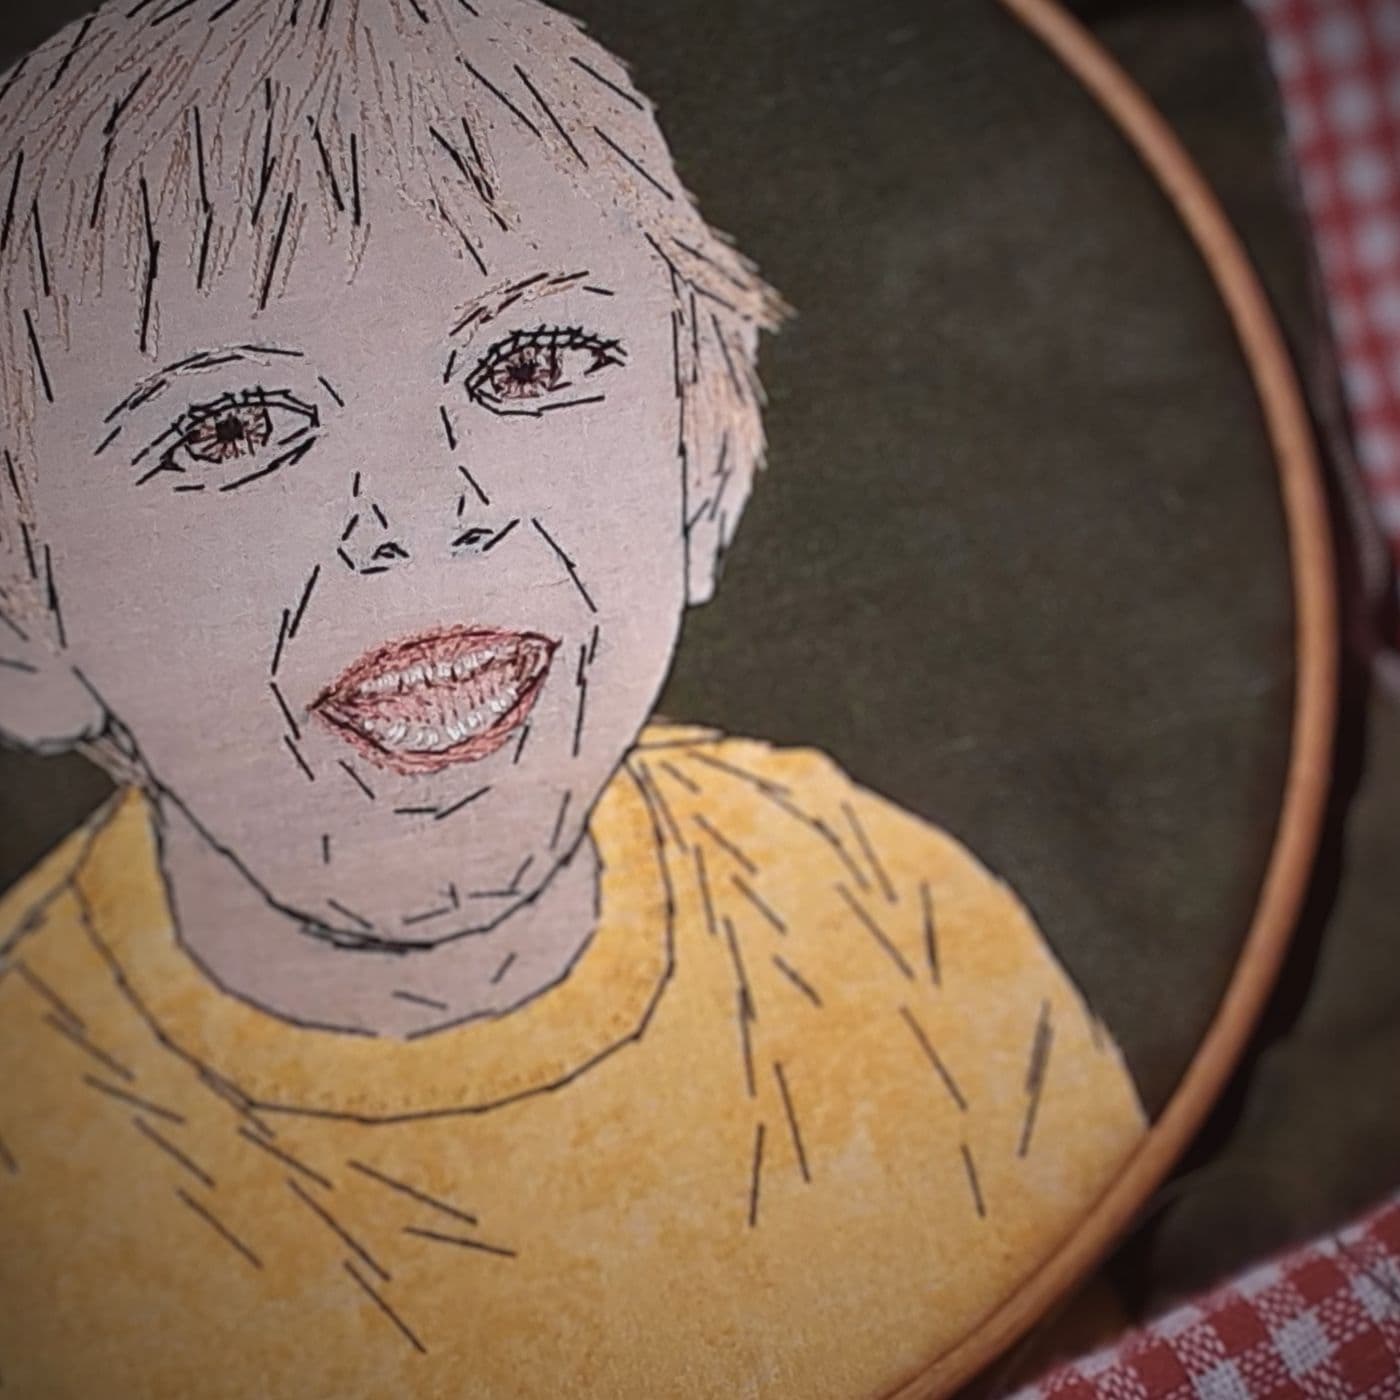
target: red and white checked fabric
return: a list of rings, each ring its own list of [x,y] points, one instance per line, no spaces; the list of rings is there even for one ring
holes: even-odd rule
[[[1055,1370],[1018,1394],[1015,1400],[1305,1400],[1393,1400],[1400,1395],[1400,1198],[1399,1194],[1360,1222],[1253,1270],[1106,1349]]]
[[[1270,58],[1282,93],[1288,136],[1319,255],[1359,461],[1377,521],[1388,543],[1392,560],[1400,565],[1400,0],[1247,0],[1265,30]]]

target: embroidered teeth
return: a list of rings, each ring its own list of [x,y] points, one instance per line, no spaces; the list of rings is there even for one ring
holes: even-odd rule
[[[359,696],[372,697],[404,693],[430,684],[469,680],[501,655],[496,649],[487,648],[473,651],[450,661],[445,659],[437,662],[418,662],[403,670],[378,675],[363,682],[356,688]]]
[[[415,723],[403,718],[385,719],[370,716],[361,721],[361,727],[383,745],[411,752],[424,753],[444,751],[489,728],[520,703],[520,689],[515,685],[508,684],[472,708],[456,705],[436,723]]]

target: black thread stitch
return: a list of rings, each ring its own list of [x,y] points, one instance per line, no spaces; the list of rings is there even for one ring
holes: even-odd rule
[[[102,164],[100,168],[89,220],[89,229],[94,231],[97,227],[105,193],[105,189],[113,147],[113,139],[109,137],[104,144]]]
[[[2,102],[26,71],[31,55],[25,55],[16,65],[0,90],[0,102]]]
[[[79,48],[85,39],[94,21],[93,16],[89,15],[84,20],[77,34],[52,77],[47,92],[53,92],[66,73]]]
[[[205,1207],[190,1196],[183,1189],[176,1187],[176,1195],[230,1245],[234,1248],[257,1269],[261,1270],[263,1266],[260,1258]]]
[[[358,142],[356,133],[352,132],[350,136],[350,144],[352,179],[352,221],[357,228],[362,222],[362,202],[359,166]],[[327,0],[328,6],[331,0]]]
[[[750,1228],[756,1227],[758,1219],[761,1175],[764,1149],[765,1125],[761,1120],[757,1126],[753,1155],[749,1199],[748,1224]]]
[[[698,845],[694,847],[694,856],[697,869],[697,879],[701,894],[707,929],[711,936],[716,936],[718,932],[710,887],[705,865],[703,849]]]
[[[477,499],[484,505],[491,505],[491,499],[481,487],[477,485],[475,476],[459,462],[455,469],[462,473],[462,478],[476,493]]]
[[[930,887],[925,880],[920,886],[925,948],[933,984],[937,987],[941,985],[941,974],[938,955],[936,927]]]
[[[332,908],[365,930],[372,930],[373,926],[368,920],[334,899],[327,899],[326,903]]]
[[[516,63],[515,71],[542,111],[576,158],[587,169],[588,162],[553,110],[547,104],[522,67]]]
[[[417,1188],[389,1176],[365,1163],[352,1159],[347,1161],[348,1166],[384,1186],[472,1226],[480,1224],[477,1216],[426,1193]]]
[[[572,798],[572,790],[567,790],[564,795],[557,815],[549,845],[551,850],[556,847],[561,836],[566,814]]]
[[[658,191],[667,200],[673,202],[675,198],[674,194],[659,180],[597,125],[592,128],[602,141],[607,145],[638,174]]]
[[[13,458],[9,450],[5,448],[4,455],[7,476],[12,490],[18,502],[22,505],[24,498],[20,488],[16,469]]]
[[[295,638],[321,570],[321,566],[317,564],[313,569],[308,579],[295,612],[292,618],[287,634],[288,640]]]
[[[580,753],[585,720],[587,695],[588,689],[586,677],[580,679],[577,686],[578,700],[572,744],[572,757],[577,758]]]
[[[967,1113],[968,1103],[950,1072],[929,1039],[924,1029],[915,1018],[907,1006],[901,1006],[899,1013],[918,1043],[927,1059],[938,1075],[960,1112]]]
[[[427,1354],[427,1349],[403,1320],[369,1282],[362,1277],[348,1260],[343,1260],[342,1264],[347,1273],[371,1299],[386,1317],[420,1354]],[[332,0],[326,0],[327,10]]]
[[[650,807],[660,815],[664,829],[664,837],[673,842],[681,852],[688,852],[690,847],[681,834],[679,826],[668,804],[658,788],[649,768],[644,764],[639,763],[636,775],[637,780]]]
[[[559,402],[545,403],[534,409],[505,409],[495,406],[499,401],[478,390],[473,396],[474,401],[498,417],[526,417],[540,419],[549,413],[586,406],[607,401],[605,394],[597,394]]]
[[[275,678],[279,669],[283,650],[287,639],[290,622],[290,611],[284,608],[282,611],[279,632],[269,673]]]
[[[31,535],[27,523],[21,520],[20,527],[25,554],[27,567],[31,580],[37,580],[38,573]]]
[[[40,346],[32,315],[29,309],[25,308],[23,313],[31,349],[47,402],[53,404],[55,400],[52,386]]]
[[[1025,1158],[1028,1153],[1037,1116],[1053,1040],[1053,1029],[1050,1019],[1050,1002],[1043,1000],[1035,1029],[1025,1085],[1028,1101],[1017,1153],[1018,1157]]]
[[[486,553],[491,551],[505,539],[519,524],[519,518],[514,518],[483,546],[482,552]]]
[[[215,1180],[186,1154],[138,1116],[133,1116],[131,1122],[146,1138],[199,1180],[209,1189],[215,1189]]]
[[[727,915],[721,917],[727,946],[747,1011],[751,1014],[753,1019],[757,1019],[756,1005],[753,999],[751,986],[749,982],[733,924]]]
[[[816,1008],[821,1009],[823,1004],[817,991],[789,964],[780,955],[774,954],[772,958],[773,963],[797,990],[803,994]]]
[[[867,860],[875,874],[887,901],[892,904],[897,903],[897,894],[864,829],[850,803],[843,801],[841,805],[844,815],[855,833],[858,842]]]
[[[328,150],[326,146],[318,123],[308,116],[308,123],[312,129],[313,138],[321,160],[323,170],[330,186],[332,198],[338,212],[345,213],[345,204]]]
[[[985,1218],[987,1214],[974,1161],[970,1150],[966,1144],[961,1144],[960,1149],[967,1177],[972,1194],[978,1218]]]
[[[573,560],[567,555],[536,517],[531,517],[531,524],[537,532],[545,541],[563,565],[591,613],[597,614],[598,610],[582,581]]]
[[[342,1242],[385,1282],[391,1281],[391,1276],[374,1258],[335,1218],[321,1203],[316,1200],[295,1179],[287,1178],[286,1185]],[[276,1151],[268,1144],[259,1144],[271,1151]]]
[[[404,1233],[437,1242],[457,1246],[507,1258],[518,1258],[517,1252],[511,1249],[489,1244],[484,1242],[415,1227],[404,1227]]]
[[[743,402],[745,396],[737,375],[731,355],[729,346],[716,316],[712,312],[711,321],[715,337],[720,347],[728,376],[736,396]]]
[[[302,1162],[285,1149],[278,1147],[241,1125],[237,1130],[241,1137],[307,1177],[326,1189],[334,1189],[331,1181]]]
[[[835,887],[838,893],[862,925],[908,980],[915,980],[913,971],[899,949],[869,913],[856,899],[844,883],[838,882]]]
[[[775,1060],[774,1069],[800,1170],[804,1182],[810,1184],[811,1176],[799,1125],[782,1064]]]
[[[448,807],[438,810],[434,816],[434,820],[441,821],[461,811],[491,791],[491,786],[487,785],[471,793]]]
[[[52,297],[52,291],[49,266],[43,234],[41,211],[36,197],[32,206],[32,218],[36,249],[40,267],[42,291],[45,297]]]
[[[114,1099],[177,1125],[184,1125],[187,1121],[182,1114],[114,1085],[109,1084],[89,1074],[83,1074],[82,1081],[88,1086]]]
[[[493,985],[499,984],[509,969],[517,959],[517,954],[513,950],[504,960],[493,975],[490,980]]]
[[[646,105],[639,97],[613,82],[584,60],[572,55],[569,60],[598,82],[638,110],[646,112]]]
[[[148,66],[140,75],[124,97],[115,102],[108,120],[102,131],[103,138],[111,138],[115,133],[118,122],[151,75],[153,70]]]
[[[143,172],[140,178],[140,184],[147,257],[147,261],[143,292],[139,342],[142,353],[148,350],[150,324],[153,304],[153,291],[158,272],[161,244],[155,237],[147,182]]]
[[[698,812],[693,814],[693,820],[706,834],[746,871],[751,875],[757,875],[758,866],[749,858],[745,852],[715,827],[703,814]]]
[[[43,978],[22,961],[12,963],[14,971],[64,1019],[78,1031],[86,1031],[86,1023]]]
[[[406,926],[411,926],[445,916],[454,912],[456,905],[449,905],[401,917],[401,923]],[[430,813],[436,809],[430,808],[418,810]],[[409,809],[396,809],[396,812],[402,812]],[[445,1007],[441,1009],[449,1009]]]
[[[788,931],[786,923],[756,891],[740,875],[731,875],[731,882],[749,902],[779,934],[786,935]]]
[[[339,765],[366,796],[371,800],[375,800],[375,793],[364,780],[346,760],[337,760]]]
[[[135,1076],[130,1069],[93,1043],[89,1039],[52,1013],[47,1013],[43,1019],[46,1024],[63,1035],[79,1048],[103,1065],[106,1069],[128,1083],[135,1082]]]
[[[458,61],[485,87],[538,139],[542,139],[542,134],[535,125],[506,94],[482,74],[463,55],[458,55]]]
[[[25,159],[25,154],[22,148],[17,154],[14,171],[3,223],[0,227],[0,253],[7,249],[13,224],[15,207],[19,185]]]
[[[298,766],[309,781],[316,782],[315,775],[291,737],[284,735],[284,743],[290,751]]]
[[[285,466],[295,466],[303,459],[315,444],[319,437],[313,436],[276,458],[267,465],[232,482],[224,484],[219,487],[220,492],[228,492],[239,489],[254,481],[270,475]]]
[[[427,1007],[434,1010],[447,1011],[451,1009],[450,1004],[403,990],[396,990],[391,994],[395,998],[413,1004]]]
[[[462,176],[484,199],[489,200],[482,188],[482,182],[469,165],[464,155],[437,128],[430,125],[428,129],[429,135],[447,154],[449,158]]]
[[[266,309],[271,293],[272,284],[278,261],[280,257],[293,203],[293,194],[289,190],[283,205],[282,213],[274,240],[259,300],[259,310]]]

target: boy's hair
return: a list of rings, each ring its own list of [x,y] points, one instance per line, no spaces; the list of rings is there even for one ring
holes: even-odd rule
[[[161,351],[161,297],[198,295],[224,279],[244,277],[251,305],[265,305],[283,291],[306,239],[340,242],[352,278],[374,233],[376,211],[388,199],[405,199],[445,232],[484,276],[484,291],[501,290],[481,251],[482,227],[514,228],[510,173],[493,160],[491,128],[506,125],[538,141],[563,172],[621,210],[669,267],[688,533],[704,517],[727,546],[763,456],[762,397],[755,369],[758,333],[776,327],[785,309],[751,264],[706,224],[677,179],[653,111],[617,63],[574,22],[534,0],[120,0],[71,25],[0,78],[0,391],[5,461],[0,477],[0,617],[36,619],[46,604],[43,559],[27,490],[34,409],[61,392],[61,352],[72,340],[77,306],[117,290],[133,299],[133,339],[154,363]]]

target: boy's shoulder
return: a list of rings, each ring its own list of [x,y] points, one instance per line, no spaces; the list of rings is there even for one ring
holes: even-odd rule
[[[125,805],[127,793],[119,792],[108,799],[77,828],[65,837],[11,887],[0,894],[0,959],[4,957],[41,923],[52,906],[71,890],[72,878],[81,867],[96,837],[109,826],[113,818]]]
[[[831,755],[810,746],[786,746],[759,739],[729,735],[715,728],[660,720],[646,726],[626,766],[663,813],[663,824],[695,822],[707,838],[717,829],[767,865],[797,863],[810,875],[825,857],[858,894],[873,885],[883,892],[899,875],[914,882],[937,879],[1015,900],[1008,888],[962,842],[932,821],[861,785]]]

